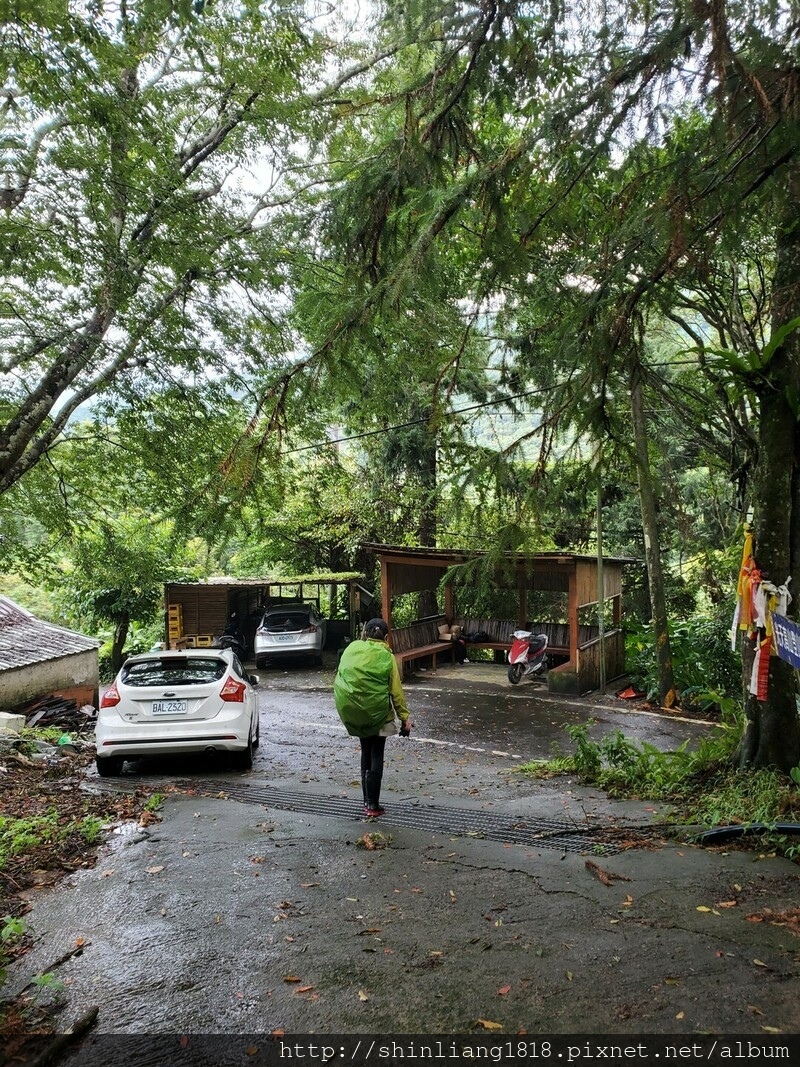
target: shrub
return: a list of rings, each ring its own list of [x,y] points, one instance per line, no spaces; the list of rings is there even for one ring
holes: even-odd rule
[[[675,683],[683,705],[701,710],[720,709],[719,698],[726,699],[740,696],[742,687],[741,656],[730,647],[729,624],[720,613],[714,616],[699,615],[670,624],[670,635]],[[652,625],[630,620],[626,625],[626,669],[634,685],[645,692],[648,699],[656,699],[658,692],[658,678],[655,651],[655,639]]]

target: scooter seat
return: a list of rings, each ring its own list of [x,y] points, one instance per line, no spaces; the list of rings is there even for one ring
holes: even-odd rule
[[[541,651],[547,647],[548,640],[546,635],[541,634],[532,637],[530,643],[530,651],[535,654]]]

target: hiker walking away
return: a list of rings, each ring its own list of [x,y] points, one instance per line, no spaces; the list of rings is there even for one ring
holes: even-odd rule
[[[334,682],[334,699],[337,711],[348,733],[359,738],[361,747],[361,776],[365,816],[376,817],[385,813],[380,801],[386,738],[398,733],[396,717],[400,720],[400,735],[408,737],[412,725],[396,662],[387,641],[388,627],[384,620],[376,617],[365,624],[362,640],[352,641],[342,652]]]

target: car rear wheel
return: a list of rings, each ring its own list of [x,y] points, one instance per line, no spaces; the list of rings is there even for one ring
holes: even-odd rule
[[[234,767],[241,770],[251,770],[253,766],[255,744],[251,734],[248,738],[247,746],[243,750],[239,750],[233,753],[232,762]]]
[[[121,757],[98,757],[96,759],[96,765],[99,776],[104,777],[114,777],[119,776],[122,772],[124,761]]]
[[[255,663],[256,669],[262,669],[266,668],[267,661],[265,656],[261,656],[255,655]]]
[[[255,749],[259,747],[260,743],[260,717],[257,717],[256,722],[256,732],[252,747]]]

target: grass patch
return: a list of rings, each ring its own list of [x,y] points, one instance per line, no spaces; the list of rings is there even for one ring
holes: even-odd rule
[[[675,751],[665,752],[646,742],[634,742],[617,730],[596,742],[588,737],[590,723],[566,727],[575,748],[571,754],[555,750],[553,758],[520,765],[515,772],[539,779],[565,774],[576,775],[581,781],[604,789],[610,797],[656,801],[669,804],[670,812],[661,819],[712,828],[720,826],[762,824],[773,827],[780,823],[800,823],[800,768],[794,768],[789,776],[774,770],[742,770],[734,766],[733,758],[741,732],[741,723],[735,718],[690,750],[687,742]],[[800,861],[800,839],[774,830],[768,837],[768,844],[795,861]]]

